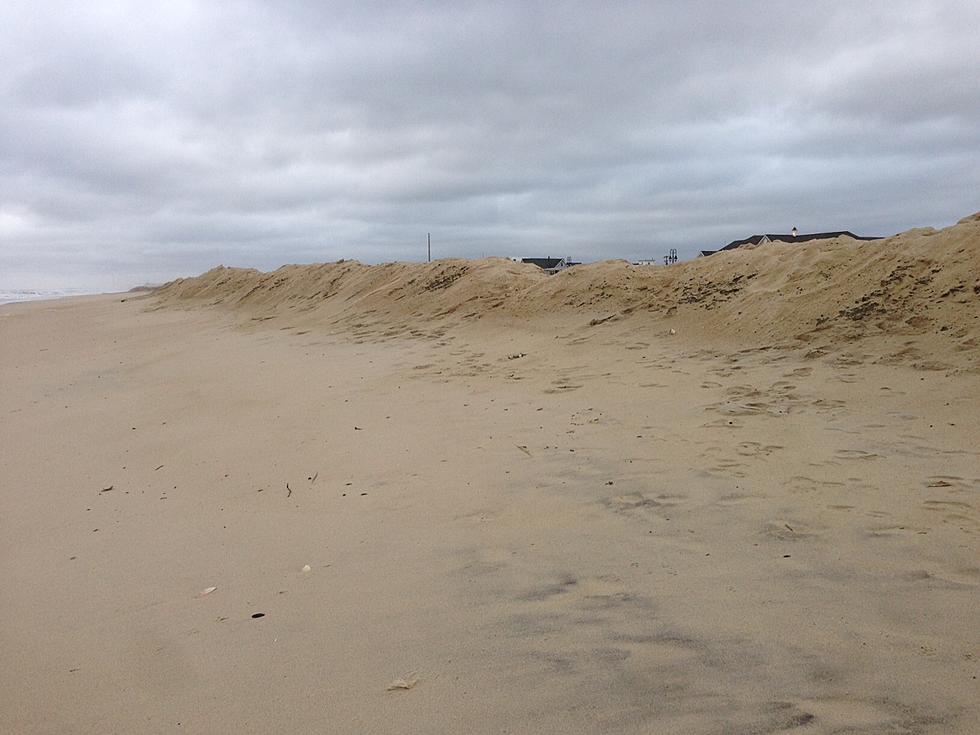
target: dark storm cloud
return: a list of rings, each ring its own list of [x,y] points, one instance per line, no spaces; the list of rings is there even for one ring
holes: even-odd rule
[[[943,225],[976,209],[980,179],[980,54],[972,34],[980,22],[976,2],[818,3],[468,3],[179,2],[166,4],[13,2],[0,7],[0,279],[35,286],[85,279],[102,287],[199,271],[220,262],[269,268],[284,262],[356,257],[368,261],[418,258],[426,231],[433,232],[438,255],[568,253],[587,259],[657,255],[674,246],[683,255],[761,230],[844,228],[886,234],[914,225]]]

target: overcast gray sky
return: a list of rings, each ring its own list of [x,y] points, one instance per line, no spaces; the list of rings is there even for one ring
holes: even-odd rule
[[[5,0],[0,5],[0,287],[119,287],[197,273],[219,263],[271,269],[285,263],[357,258],[367,262],[425,259],[425,232],[432,231],[435,256],[572,255],[581,259],[658,256],[675,246],[682,257],[762,231],[850,229],[861,234],[890,234],[917,225],[944,226],[980,207],[980,1],[947,1],[543,3],[524,2],[440,3],[272,1],[64,2]]]

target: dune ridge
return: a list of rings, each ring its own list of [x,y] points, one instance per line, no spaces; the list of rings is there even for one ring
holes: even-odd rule
[[[863,242],[843,238],[796,245],[774,244],[722,253],[668,267],[633,266],[622,260],[582,265],[550,277],[535,267],[501,258],[367,265],[354,261],[306,265],[286,265],[271,273],[220,266],[199,276],[174,280],[154,292],[158,306],[206,305],[232,309],[258,321],[289,315],[291,323],[349,326],[379,338],[402,334],[392,326],[424,323],[427,328],[454,329],[483,320],[518,320],[532,325],[566,318],[585,328],[676,331],[684,337],[714,338],[748,346],[800,347],[814,357],[858,349],[867,338],[880,338],[874,361],[908,363],[925,369],[980,370],[980,216],[979,212],[939,231],[921,227],[879,241]]]

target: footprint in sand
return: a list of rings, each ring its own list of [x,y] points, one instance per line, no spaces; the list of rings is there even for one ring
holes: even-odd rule
[[[580,384],[557,383],[553,388],[544,389],[543,393],[548,394],[554,394],[570,392],[584,387]]]
[[[798,520],[778,520],[769,522],[764,525],[762,533],[765,537],[782,541],[797,541],[809,538],[813,538],[817,535],[815,531],[807,527]]]
[[[736,402],[727,401],[718,403],[711,404],[705,407],[705,411],[712,411],[720,414],[724,416],[745,416],[766,414],[771,416],[784,415],[786,410],[766,401]]]
[[[714,504],[726,507],[736,506],[763,500],[765,496],[759,495],[735,493],[731,493],[719,497]]]
[[[918,732],[925,724],[942,725],[943,718],[905,703],[900,703],[881,698],[870,701],[853,698],[827,697],[799,701],[797,706],[813,714],[821,732],[851,732],[855,733]]]
[[[980,516],[974,506],[968,503],[954,500],[927,500],[922,503],[923,510],[942,512],[943,523],[947,522],[960,526],[964,531],[980,529]]]
[[[789,488],[794,491],[805,492],[813,492],[825,488],[845,487],[845,483],[836,481],[820,480],[806,476],[798,476],[790,477],[789,484]]]
[[[652,515],[667,518],[689,500],[686,496],[662,494],[652,497],[640,492],[633,492],[603,498],[599,501],[602,506],[615,513],[638,518],[648,518]]]
[[[722,477],[744,478],[748,474],[741,469],[747,466],[743,463],[732,460],[722,460],[706,468],[707,474]]]
[[[663,503],[640,493],[629,493],[631,494],[618,495],[603,499],[603,504],[610,509],[621,512],[634,511],[638,509],[651,508],[658,508],[662,507]]]
[[[742,442],[736,446],[736,451],[739,455],[747,457],[766,457],[770,455],[774,452],[785,448],[781,445],[764,445],[758,442]]]
[[[871,452],[855,449],[838,449],[834,455],[837,459],[846,460],[855,460],[862,461],[873,460],[882,458],[881,455]]]
[[[882,525],[880,526],[872,526],[866,529],[865,535],[870,538],[893,538],[917,535],[925,535],[928,531],[924,528],[911,525]]]
[[[598,613],[624,609],[648,609],[652,602],[646,597],[635,593],[625,586],[622,579],[615,575],[588,576],[582,577],[566,572],[556,572],[540,582],[518,592],[513,598],[519,602],[532,603],[546,603],[552,615],[559,614],[577,617],[585,612]]]

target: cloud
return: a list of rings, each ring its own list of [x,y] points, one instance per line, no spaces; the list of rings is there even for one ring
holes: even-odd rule
[[[369,261],[420,258],[426,233],[432,231],[437,255],[568,253],[584,259],[657,255],[674,246],[684,255],[762,230],[844,228],[874,234],[948,223],[978,208],[973,193],[980,190],[980,55],[970,30],[980,26],[980,9],[974,2],[768,3],[454,3],[184,2],[149,7],[139,2],[7,2],[0,9],[0,275],[6,287],[57,285],[119,286],[201,271],[219,262],[270,268],[282,263],[354,257]]]

